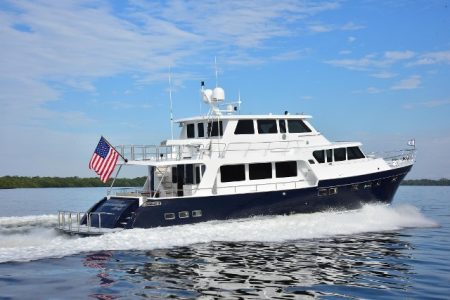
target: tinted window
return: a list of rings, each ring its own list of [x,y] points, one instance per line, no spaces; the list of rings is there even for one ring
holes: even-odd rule
[[[245,167],[242,163],[241,165],[230,165],[222,166],[220,167],[221,177],[221,182],[245,181]]]
[[[192,164],[187,164],[185,167],[185,184],[194,184],[194,169]]]
[[[313,154],[314,158],[316,159],[318,163],[324,163],[325,161],[325,151],[323,150],[316,150],[318,151],[314,151]]]
[[[236,127],[234,134],[254,134],[254,127],[253,120],[239,120]]]
[[[187,138],[194,138],[195,136],[195,125],[193,124],[187,124]]]
[[[311,132],[311,129],[308,127],[306,125],[302,120],[288,120],[288,127],[289,133],[300,133]]]
[[[276,122],[275,120],[257,120],[258,128],[258,133],[262,134],[266,134],[277,133],[277,129]]]
[[[291,177],[297,176],[297,162],[295,161],[289,161],[285,162],[277,162],[275,163],[276,173],[276,177],[278,178]]]
[[[219,136],[223,136],[223,132],[222,121],[214,121],[208,123],[208,136],[210,137]]]
[[[348,147],[347,150],[348,160],[356,159],[365,158],[364,154],[363,154],[359,148],[360,147]]]
[[[204,137],[204,125],[203,123],[199,123],[197,124],[198,130],[198,137]]]
[[[333,160],[332,155],[332,151],[333,150],[329,149],[327,150],[326,151],[326,161],[328,162],[332,162]]]
[[[284,120],[279,120],[279,123],[280,133],[286,133],[286,121]]]
[[[250,180],[264,179],[271,178],[272,178],[272,167],[271,163],[256,163],[254,164],[249,164],[249,176]]]
[[[197,166],[195,168],[195,183],[198,184],[199,184],[201,180],[200,177],[200,168],[201,167]]]
[[[336,148],[338,149],[334,149],[334,161],[342,161],[346,160],[346,148]]]

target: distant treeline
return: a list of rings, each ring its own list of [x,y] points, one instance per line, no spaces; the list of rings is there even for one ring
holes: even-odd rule
[[[405,180],[401,183],[402,185],[419,186],[450,186],[450,179],[443,178],[438,180],[424,179]]]
[[[106,183],[101,182],[99,178],[59,177],[33,177],[11,176],[0,177],[0,189],[21,188],[36,188],[65,187],[106,187],[111,185],[112,179],[111,179]],[[417,186],[450,186],[450,179],[443,179],[445,178],[437,180],[424,179],[406,180],[402,181],[402,185]],[[146,177],[137,177],[135,178],[117,178],[114,185],[120,187],[140,187],[145,183]]]
[[[11,176],[0,177],[0,189],[21,188],[39,188],[62,187],[106,187],[111,185],[112,179],[110,179],[105,183],[101,182],[99,178],[61,177],[33,177]],[[137,177],[135,178],[117,178],[114,186],[127,187],[140,187],[145,183],[146,177]]]

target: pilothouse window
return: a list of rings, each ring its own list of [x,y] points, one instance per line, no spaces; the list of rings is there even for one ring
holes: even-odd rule
[[[364,154],[363,154],[359,148],[359,147],[354,146],[356,147],[348,147],[347,150],[348,160],[358,159],[363,158],[365,158]]]
[[[313,152],[313,155],[315,159],[316,159],[318,163],[324,163],[325,161],[325,151],[323,150],[317,150]]]
[[[334,161],[339,162],[337,161],[342,161],[346,160],[346,148],[338,148],[334,149]]]
[[[258,129],[258,133],[261,134],[270,134],[277,133],[277,131],[276,120],[257,120]]]
[[[197,125],[198,129],[197,127],[198,131],[198,137],[204,137],[204,124],[202,123],[198,123]]]
[[[236,127],[234,134],[236,135],[243,134],[253,134],[255,133],[254,128],[253,120],[239,120]]]
[[[302,133],[311,132],[311,129],[301,120],[288,120],[288,127],[289,133]]]
[[[223,130],[222,121],[214,121],[208,123],[208,137],[223,136]]]
[[[187,124],[187,138],[194,138],[195,136],[195,125],[193,124]]]

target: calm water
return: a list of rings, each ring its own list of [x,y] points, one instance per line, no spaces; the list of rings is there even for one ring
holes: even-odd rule
[[[80,238],[61,235],[52,230],[56,223],[55,211],[59,209],[85,210],[104,195],[104,188],[62,189],[34,189],[0,190],[0,299],[107,299],[166,298],[189,299],[193,298],[260,299],[359,299],[450,299],[450,187],[400,187],[393,206],[367,206],[358,211],[321,213],[306,215],[282,216],[223,222],[213,222],[184,226],[143,230],[136,229],[96,237]]]

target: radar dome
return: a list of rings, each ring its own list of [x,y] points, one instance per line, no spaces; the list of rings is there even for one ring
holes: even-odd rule
[[[219,87],[215,87],[212,93],[212,100],[217,102],[226,100],[225,99],[225,94],[224,89],[223,89]]]
[[[203,101],[206,103],[210,103],[212,99],[212,97],[213,91],[210,89],[205,89],[207,90],[203,90],[202,93]]]

